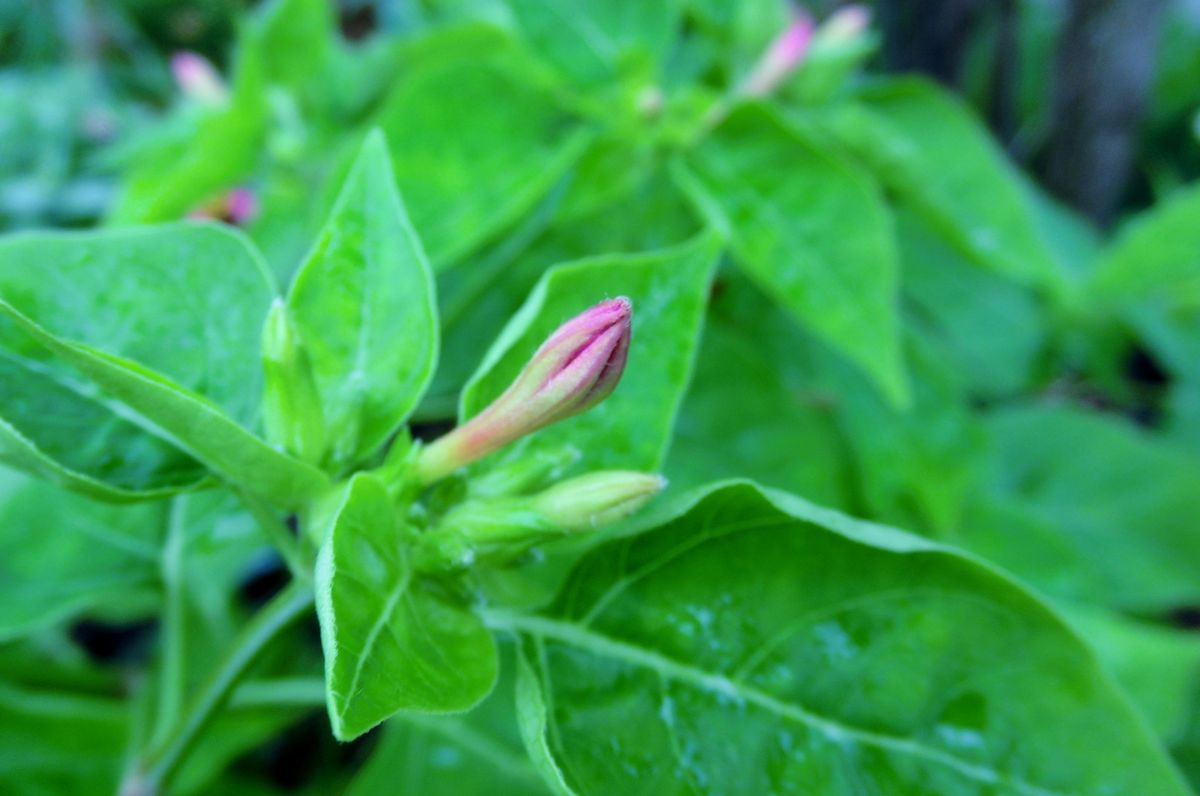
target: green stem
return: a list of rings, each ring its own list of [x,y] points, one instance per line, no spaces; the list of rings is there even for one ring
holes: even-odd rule
[[[269,643],[312,605],[314,598],[310,583],[294,580],[259,612],[244,629],[220,665],[177,723],[163,744],[157,747],[129,777],[122,789],[122,793],[143,796],[159,793],[183,761],[193,745],[216,714],[225,704],[234,688]]]
[[[151,748],[163,743],[169,730],[177,723],[184,699],[186,647],[185,632],[185,588],[183,562],[185,543],[186,496],[178,496],[171,501],[160,565],[164,594],[164,601],[161,623],[163,638],[159,689],[154,732],[151,739]]]
[[[237,494],[243,505],[268,537],[273,546],[277,549],[293,577],[302,581],[312,580],[311,565],[300,542],[280,517],[275,514],[264,502],[244,490],[238,489]]]

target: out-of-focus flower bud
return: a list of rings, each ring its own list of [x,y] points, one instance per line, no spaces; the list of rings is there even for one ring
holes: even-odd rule
[[[742,94],[754,97],[764,96],[770,93],[803,62],[812,40],[814,29],[812,20],[806,13],[800,12],[795,15],[792,23],[773,40],[749,74],[742,86]]]
[[[194,52],[182,51],[174,54],[170,61],[171,70],[176,82],[183,94],[187,97],[208,105],[221,105],[227,101],[229,94],[228,88],[212,64],[204,57]]]
[[[602,471],[564,481],[534,497],[530,503],[534,511],[558,527],[570,531],[589,530],[624,519],[634,513],[666,487],[666,480],[660,475],[629,471]]]
[[[858,4],[852,4],[841,8],[827,18],[816,32],[816,37],[820,42],[829,43],[836,43],[847,42],[857,38],[867,29],[871,20],[871,12],[868,7]]]
[[[264,392],[264,421],[268,438],[274,444],[306,461],[317,463],[325,453],[325,425],[318,392],[306,357],[283,300],[277,298],[272,305],[264,326],[262,342],[262,357],[265,377]]]
[[[630,342],[632,304],[627,298],[617,298],[600,303],[562,325],[544,342],[508,389],[478,415],[425,448],[417,461],[421,483],[429,484],[461,467],[545,426],[586,411],[606,398],[615,388],[624,370]]]

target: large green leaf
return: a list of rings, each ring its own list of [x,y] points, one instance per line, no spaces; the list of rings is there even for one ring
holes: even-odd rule
[[[474,706],[490,692],[496,679],[497,653],[491,634],[444,584],[427,580],[410,568],[405,549],[406,537],[386,488],[374,477],[360,472],[348,483],[319,556],[316,573],[316,595],[325,659],[328,712],[335,737],[350,741],[401,710],[428,713],[462,712]]]
[[[986,399],[1013,395],[1030,386],[1039,354],[1048,334],[1044,308],[1030,289],[967,261],[920,215],[903,208],[896,216],[902,266],[902,279],[907,325],[937,350],[939,357],[953,369],[972,396]]]
[[[94,609],[116,608],[141,613],[151,608],[158,593],[158,559],[165,518],[162,504],[118,506],[96,502],[49,484],[33,481],[12,471],[0,470],[0,606],[0,641],[15,638]]]
[[[512,654],[504,654],[501,677],[492,693],[470,713],[460,716],[432,716],[416,714],[401,714],[382,727],[382,735],[369,760],[356,774],[345,792],[345,796],[392,796],[399,793],[427,796],[493,796],[498,793],[508,796],[544,796],[546,790],[530,762],[517,733],[514,698],[514,660]]]
[[[1193,457],[1165,445],[1120,419],[1069,407],[1028,407],[1001,412],[987,420],[993,448],[988,494],[977,502],[962,523],[962,543],[1056,596],[1135,610],[1163,610],[1200,600],[1200,466]]]
[[[463,392],[460,419],[467,419],[482,410],[509,385],[540,344],[564,321],[606,298],[622,295],[633,300],[632,340],[624,375],[614,393],[598,406],[581,415],[541,430],[500,456],[516,456],[535,451],[555,453],[569,448],[580,451],[586,469],[658,470],[666,454],[674,419],[691,371],[711,275],[718,250],[718,241],[707,233],[684,245],[647,254],[604,256],[558,266],[548,272],[494,344]]]
[[[984,564],[895,529],[862,522],[744,482],[712,487],[644,520],[645,534],[612,541],[583,559],[551,608],[537,615],[491,613],[489,624],[521,633],[527,678],[518,695],[527,744],[546,775],[577,794],[685,792],[744,793],[1030,794],[1187,793],[1181,778],[1089,651],[1045,604]]]
[[[981,124],[960,101],[930,83],[908,78],[869,86],[852,102],[838,104],[824,117],[839,140],[876,173],[881,182],[925,215],[958,249],[981,265],[1030,285],[1057,290],[1062,282],[1051,254],[1036,225],[1015,170]]]
[[[368,137],[333,210],[310,255],[294,281],[288,301],[316,379],[333,448],[328,455],[337,468],[371,455],[392,435],[417,403],[433,375],[438,349],[438,328],[432,278],[421,244],[411,226],[394,183],[384,137],[376,131]]]
[[[205,395],[238,423],[250,426],[258,413],[261,377],[258,359],[259,331],[274,291],[259,257],[240,235],[218,226],[183,224],[143,229],[79,233],[29,233],[0,241],[0,298],[56,336],[94,347],[160,372],[182,387]],[[8,321],[0,319],[0,418],[0,460],[104,497],[177,490],[196,483],[204,474],[200,464],[141,427]]]
[[[0,320],[13,321],[13,327],[72,367],[83,380],[72,380],[71,390],[100,401],[109,409],[194,457],[217,474],[286,508],[298,508],[321,494],[329,485],[322,472],[273,448],[243,428],[204,397],[187,390],[162,375],[139,364],[53,335],[0,299]]]
[[[523,216],[548,191],[580,154],[589,136],[559,107],[552,85],[504,33],[489,28],[458,28],[425,37],[405,54],[405,69],[374,121],[386,133],[400,191],[436,270],[442,270]]]
[[[772,487],[782,488],[838,508],[852,509],[854,463],[838,425],[837,398],[816,383],[807,341],[800,340],[792,320],[734,269],[726,267],[719,273],[706,316],[704,336],[694,378],[680,412],[666,470],[673,486],[696,486],[723,478],[746,477]]]
[[[586,83],[610,82],[625,67],[639,59],[647,60],[654,66],[660,66],[674,41],[680,19],[680,4],[675,0],[652,2],[633,0],[507,0],[524,36],[535,50],[572,79]]]
[[[870,375],[894,404],[903,404],[909,397],[899,340],[897,267],[890,220],[881,196],[871,182],[837,156],[763,105],[749,105],[736,110],[688,159],[688,178],[699,205],[729,237],[737,263],[769,294],[806,327],[829,342]]]

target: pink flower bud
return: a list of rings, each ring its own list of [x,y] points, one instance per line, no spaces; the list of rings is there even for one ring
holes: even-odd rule
[[[768,95],[802,63],[811,43],[814,30],[812,19],[806,13],[798,12],[791,24],[774,39],[757,63],[743,84],[742,93],[755,97]]]
[[[545,426],[583,412],[601,402],[615,389],[625,366],[630,341],[632,304],[626,297],[602,302],[560,326],[541,346],[507,390],[479,414],[423,450],[417,466],[423,483],[431,483],[455,470]]]
[[[230,222],[235,225],[241,226],[257,217],[259,210],[259,206],[257,194],[253,190],[242,187],[238,187],[231,190],[226,197],[226,212]]]
[[[177,84],[185,96],[199,101],[205,104],[216,105],[223,104],[228,96],[228,89],[212,64],[202,56],[193,52],[184,51],[173,54],[170,61],[171,69]]]

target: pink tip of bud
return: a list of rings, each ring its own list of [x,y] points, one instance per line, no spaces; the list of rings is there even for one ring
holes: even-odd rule
[[[182,51],[172,55],[170,62],[172,73],[177,84],[185,96],[207,104],[221,104],[227,99],[228,93],[226,86],[213,65],[204,57],[194,52]]]
[[[864,32],[870,24],[872,16],[871,11],[867,6],[859,4],[852,4],[839,9],[827,19],[821,28],[820,34],[824,39],[832,41],[848,41],[856,38]]]
[[[632,302],[622,297],[601,302],[560,326],[537,350],[508,389],[474,418],[432,444],[423,451],[420,461],[422,480],[429,484],[458,468],[543,427],[586,411],[607,398],[617,386],[627,361],[631,335]]]
[[[750,96],[764,96],[770,93],[802,63],[812,41],[814,30],[813,20],[806,13],[796,12],[792,23],[773,40],[755,66],[743,85],[742,92]]]
[[[236,225],[242,225],[257,217],[259,210],[259,204],[257,194],[250,189],[242,187],[231,189],[226,198],[226,212],[230,222]]]

